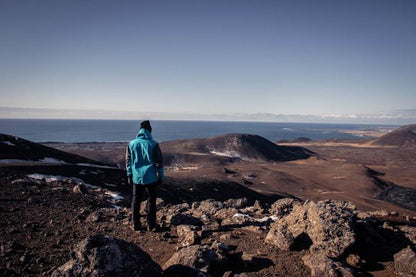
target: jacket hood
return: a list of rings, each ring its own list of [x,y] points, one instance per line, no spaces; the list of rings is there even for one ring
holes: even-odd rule
[[[136,137],[138,138],[149,139],[153,139],[151,133],[147,130],[145,128],[141,128],[138,133]]]

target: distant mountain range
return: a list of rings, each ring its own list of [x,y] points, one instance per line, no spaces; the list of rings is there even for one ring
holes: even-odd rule
[[[12,118],[61,119],[127,119],[149,118],[155,120],[201,120],[224,121],[254,121],[277,122],[296,122],[319,123],[335,123],[380,124],[411,124],[416,122],[416,109],[399,110],[369,114],[334,114],[320,115],[298,114],[253,113],[248,113],[226,114],[222,113],[216,114],[190,113],[147,112],[127,111],[95,110],[52,109],[30,108],[0,107],[0,118]]]

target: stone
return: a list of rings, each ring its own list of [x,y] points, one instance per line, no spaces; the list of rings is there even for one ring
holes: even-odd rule
[[[233,199],[229,199],[223,203],[228,207],[234,207],[232,208],[240,209],[246,207],[248,203],[248,199],[244,197],[245,198]]]
[[[403,226],[398,226],[399,230],[404,233],[404,234],[412,243],[416,245],[416,227],[407,225],[401,225]]]
[[[355,272],[351,269],[343,266],[340,262],[337,262],[326,256],[325,253],[320,253],[316,252],[304,256],[302,259],[304,263],[311,271],[311,277],[339,277],[341,276],[350,277],[356,276]]]
[[[218,210],[214,215],[215,218],[220,220],[224,220],[224,219],[233,217],[238,211],[236,208],[225,208]]]
[[[193,203],[192,208],[192,215],[199,218],[203,215],[212,216],[219,210],[225,207],[225,204],[222,202],[216,201],[212,199],[208,199],[200,202]]]
[[[253,221],[253,220],[249,215],[240,213],[236,213],[230,218],[228,217],[221,221],[221,225],[223,226],[232,225],[236,225],[236,224],[244,226],[244,225],[248,225],[254,222]]]
[[[361,268],[363,266],[363,262],[361,258],[356,254],[350,254],[346,259],[346,263],[352,267],[359,268]]]
[[[203,231],[218,231],[220,229],[220,225],[217,221],[213,221],[203,225],[202,228]]]
[[[289,230],[295,239],[299,236],[305,234],[309,237],[312,242],[311,251],[324,252],[326,256],[333,258],[337,258],[343,254],[347,248],[351,246],[355,241],[355,237],[354,228],[356,223],[355,206],[346,201],[339,201],[325,200],[316,203],[312,201],[306,202],[302,205],[295,205],[291,213],[284,217]]]
[[[409,277],[416,276],[416,253],[412,250],[410,246],[408,246],[408,247],[395,254],[394,255],[394,267],[395,273],[401,276]]]
[[[177,214],[172,217],[171,216],[170,225],[178,226],[179,225],[188,225],[201,226],[202,224],[202,223],[198,218],[191,216],[193,215],[181,214]]]
[[[74,193],[78,193],[84,195],[88,194],[88,190],[86,186],[83,184],[78,184],[73,187],[73,191]]]
[[[164,264],[163,268],[166,269],[174,265],[180,265],[187,266],[199,271],[210,274],[215,275],[219,274],[212,274],[220,271],[227,259],[219,253],[212,249],[207,246],[193,245],[181,249],[173,254],[171,258]]]
[[[179,204],[171,206],[166,206],[161,208],[157,214],[157,221],[162,224],[165,223],[170,226],[172,221],[172,218],[177,216],[180,215],[188,215],[190,206],[186,203],[181,203],[183,204]],[[181,224],[176,224],[179,225]]]
[[[237,171],[226,168],[224,168],[224,172],[227,174],[236,174],[237,172]]]
[[[264,210],[260,201],[259,200],[255,200],[255,203],[253,205],[254,210],[257,212],[258,212],[262,213]]]
[[[294,238],[291,232],[290,232],[286,222],[282,220],[272,223],[271,226],[270,230],[268,233],[265,238],[265,242],[276,246],[280,249],[283,250],[290,250],[294,243]]]
[[[228,240],[232,238],[232,235],[229,233],[225,233],[227,234],[222,234],[220,237],[221,240]]]
[[[195,230],[195,226],[185,225],[178,225],[177,228],[177,233],[179,240],[178,242],[182,248],[183,247],[190,246],[190,245],[197,244],[199,240],[200,239]]]
[[[159,265],[153,261],[149,255],[140,248],[133,244],[107,235],[98,234],[87,238],[76,245],[69,261],[52,272],[52,276],[142,276],[161,276],[161,269]]]
[[[214,241],[211,246],[213,250],[214,248],[218,253],[218,251],[222,253],[223,254],[227,254],[230,250],[230,246],[224,243],[216,241]]]

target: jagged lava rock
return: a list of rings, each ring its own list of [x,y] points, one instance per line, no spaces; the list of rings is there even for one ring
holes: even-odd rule
[[[292,246],[294,243],[294,239],[292,233],[290,232],[286,222],[284,220],[280,220],[271,224],[270,229],[270,230],[266,236],[265,241],[266,243],[278,246],[280,250],[289,250]]]
[[[401,276],[409,277],[416,276],[416,253],[412,250],[410,246],[407,247],[394,255],[394,268],[396,273]]]
[[[323,253],[315,252],[304,256],[302,259],[305,265],[310,268],[312,277],[352,277],[356,275],[352,269],[345,267],[339,262],[335,261],[328,257]]]
[[[164,265],[163,268],[167,269],[170,267],[178,264],[190,267],[202,272],[209,273],[216,270],[227,261],[227,258],[219,251],[211,248],[207,246],[196,245],[192,245],[181,249],[175,253],[173,255]]]
[[[149,255],[141,249],[133,244],[110,236],[106,236],[101,234],[97,234],[82,241],[76,245],[69,261],[54,271],[52,276],[140,276],[161,276],[161,269],[159,265],[153,261]]]
[[[284,218],[294,238],[304,233],[307,234],[313,243],[310,250],[313,251],[320,251],[324,252],[326,256],[336,258],[343,254],[345,250],[355,242],[355,235],[353,229],[356,222],[356,217],[354,213],[355,206],[350,203],[342,201],[337,201],[327,200],[325,201],[320,201],[316,203],[312,201],[306,202],[302,205],[295,205],[291,213]]]
[[[203,215],[211,216],[213,215],[219,210],[225,207],[225,204],[222,202],[216,201],[212,199],[208,199],[200,202],[194,202],[192,205],[192,212],[193,216],[197,217],[201,217]]]
[[[181,225],[177,226],[177,233],[179,240],[179,242],[180,246],[184,247],[189,246],[195,244],[199,241],[199,236],[197,235],[195,226],[189,225]]]

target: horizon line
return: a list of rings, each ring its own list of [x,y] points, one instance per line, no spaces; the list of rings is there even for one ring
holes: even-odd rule
[[[35,108],[13,107],[0,107],[0,119],[24,119],[77,120],[139,120],[145,118],[151,120],[182,121],[203,121],[256,122],[309,123],[368,124],[388,124],[395,125],[416,123],[416,109],[403,109],[389,112],[368,114],[328,114],[324,115],[310,114],[279,114],[266,112],[246,113],[220,113],[214,114],[183,112],[185,113],[173,112],[150,112],[111,110],[62,109],[50,108]]]

